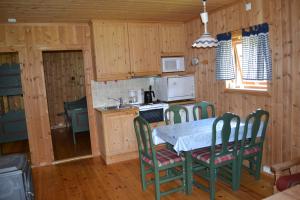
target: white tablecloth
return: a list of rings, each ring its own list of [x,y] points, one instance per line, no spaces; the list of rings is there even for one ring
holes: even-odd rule
[[[200,148],[207,147],[211,146],[212,138],[212,127],[213,123],[216,118],[207,119],[189,122],[171,125],[163,126],[153,129],[152,136],[154,144],[159,144],[167,142],[173,145],[174,150],[178,153],[182,151],[188,151]],[[219,122],[217,126],[216,143],[219,144],[222,142],[221,135],[222,122]],[[234,134],[236,122],[232,122],[232,126],[230,138],[230,141],[234,141]],[[241,141],[244,130],[244,122],[241,122],[239,132],[239,139]],[[249,123],[247,139],[251,136],[251,125]],[[261,125],[258,136],[260,136],[262,131],[262,127]]]

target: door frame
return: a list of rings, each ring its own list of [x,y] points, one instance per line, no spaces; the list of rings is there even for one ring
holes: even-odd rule
[[[88,114],[90,134],[90,138],[92,154],[93,157],[100,155],[99,143],[99,139],[98,128],[96,122],[96,112],[94,108],[93,109],[92,96],[91,81],[94,80],[95,73],[94,72],[94,66],[93,68],[91,49],[89,45],[64,45],[63,47],[61,46],[42,47],[38,48],[39,52],[39,56],[41,59],[43,61],[43,55],[42,57],[43,52],[52,51],[82,51],[83,57],[84,68],[85,82],[85,91],[87,100]],[[54,160],[54,155],[53,148],[52,139],[50,136],[52,153],[51,157],[52,159],[52,164],[57,164],[58,162]],[[44,83],[43,88],[46,94],[45,77],[44,73],[42,73],[42,82]],[[43,72],[44,70],[43,62],[41,62],[41,65]],[[47,115],[49,126],[50,127],[49,115]],[[48,114],[48,106],[44,108]],[[46,105],[48,105],[47,99],[47,93],[46,96]],[[71,159],[66,159],[67,161]]]

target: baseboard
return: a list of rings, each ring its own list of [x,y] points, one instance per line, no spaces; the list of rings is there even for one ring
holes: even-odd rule
[[[106,165],[112,164],[124,161],[131,160],[138,158],[138,151],[134,151],[134,152],[125,153],[111,156],[107,156],[101,155],[102,159],[105,161]]]
[[[54,165],[63,163],[75,161],[83,159],[91,158],[94,156],[92,155],[86,155],[84,156],[80,156],[72,158],[60,160],[54,161],[51,163]]]

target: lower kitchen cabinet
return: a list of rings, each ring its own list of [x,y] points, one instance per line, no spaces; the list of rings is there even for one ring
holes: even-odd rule
[[[134,129],[133,122],[134,118],[138,115],[138,109],[125,109],[121,110],[103,111],[99,110],[98,121],[99,121],[101,141],[100,146],[101,156],[104,160],[106,164],[110,164],[127,160],[133,159],[138,157],[138,150],[137,141]]]

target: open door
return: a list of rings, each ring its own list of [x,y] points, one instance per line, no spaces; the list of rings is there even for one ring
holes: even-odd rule
[[[43,62],[47,97],[49,117],[50,122],[53,148],[55,161],[67,159],[91,154],[91,149],[88,119],[87,106],[85,91],[85,85],[84,68],[83,55],[82,51],[43,51]]]

